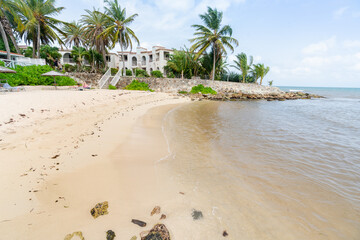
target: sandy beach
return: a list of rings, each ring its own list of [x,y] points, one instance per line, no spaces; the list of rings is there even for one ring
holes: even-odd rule
[[[32,91],[0,95],[0,189],[2,193],[0,197],[0,239],[63,239],[67,234],[77,231],[82,231],[85,239],[105,239],[106,231],[111,229],[116,233],[117,239],[129,239],[143,231],[151,229],[153,225],[159,222],[165,223],[169,228],[175,223],[170,216],[160,221],[160,215],[149,216],[151,211],[157,205],[161,207],[161,213],[168,215],[176,206],[169,207],[165,204],[169,198],[181,203],[183,196],[174,184],[168,171],[161,168],[161,159],[169,153],[167,144],[162,131],[162,122],[167,112],[182,104],[189,102],[188,99],[169,94],[132,91],[120,91],[94,90],[81,92],[68,90],[61,91]],[[109,201],[109,214],[94,219],[89,212],[98,202]],[[147,222],[147,227],[142,228],[130,222],[134,218]],[[189,212],[185,218],[191,219]]]

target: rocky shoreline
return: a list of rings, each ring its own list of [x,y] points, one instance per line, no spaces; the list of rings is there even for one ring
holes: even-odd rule
[[[183,94],[181,95],[186,95],[190,97],[192,101],[199,100],[228,101],[254,100],[280,101],[291,100],[306,99],[310,99],[323,98],[325,97],[313,94],[312,94],[300,92],[286,92],[267,94],[255,94],[237,93],[233,93],[226,92],[222,93],[219,93],[215,95],[209,94],[203,94],[199,93],[195,94]]]

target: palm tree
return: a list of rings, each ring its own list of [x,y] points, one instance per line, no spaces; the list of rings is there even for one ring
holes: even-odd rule
[[[238,41],[234,38],[232,38],[232,28],[228,25],[221,27],[221,23],[223,15],[223,13],[209,7],[207,13],[199,16],[204,21],[205,26],[201,25],[191,25],[197,30],[193,35],[197,36],[189,41],[194,43],[190,50],[194,51],[198,51],[196,56],[198,57],[211,46],[213,53],[213,63],[212,80],[216,79],[215,78],[215,65],[217,58],[221,58],[223,53],[226,54],[226,48],[229,48],[233,53],[234,49],[233,44],[238,47]]]
[[[84,36],[83,30],[83,26],[75,21],[74,21],[69,24],[71,25],[65,25],[62,30],[63,30],[64,35],[65,34],[63,39],[65,43],[65,44],[69,44],[69,46],[73,45],[77,47],[79,47],[84,41],[84,39],[83,34]]]
[[[85,55],[85,59],[88,61],[92,68],[92,71],[95,72],[97,66],[98,69],[103,62],[104,61],[102,55],[99,53],[94,49],[89,49],[88,51],[88,55]]]
[[[105,7],[105,15],[107,19],[108,26],[105,30],[102,35],[106,36],[111,38],[112,42],[112,48],[114,48],[116,43],[120,44],[122,54],[123,68],[122,74],[126,74],[125,67],[125,62],[123,50],[128,48],[132,49],[132,39],[136,41],[139,46],[140,42],[133,30],[128,27],[135,19],[139,14],[134,14],[126,18],[126,9],[121,7],[118,3],[118,0],[104,0],[108,7]]]
[[[102,54],[104,61],[106,58],[106,52],[107,52],[106,48],[109,44],[109,39],[103,35],[102,34],[107,27],[107,18],[104,14],[100,12],[95,9],[92,10],[94,11],[86,10],[85,10],[87,14],[86,15],[82,15],[81,23],[85,24],[84,25],[84,38],[88,40],[89,45],[94,46],[96,50],[97,51]]]
[[[7,34],[11,38],[17,51],[19,50],[15,39],[12,33],[11,27],[9,22],[7,18],[7,13],[13,14],[15,17],[16,15],[14,12],[14,5],[12,1],[10,0],[0,0],[0,28],[1,36],[3,40],[7,54],[7,59],[11,61],[11,56],[9,43],[8,41]]]
[[[253,70],[255,75],[257,78],[255,78],[255,82],[256,81],[258,77],[259,78],[261,78],[260,83],[261,86],[262,84],[263,78],[264,78],[266,74],[270,71],[270,68],[269,67],[265,67],[264,64],[255,64],[254,66],[254,70]]]
[[[82,47],[78,47],[74,46],[72,51],[71,52],[72,57],[74,58],[78,66],[78,70],[80,71],[82,65],[86,55],[87,57],[89,54],[89,53],[86,49]]]
[[[175,50],[174,51],[174,52],[171,56],[170,54],[170,58],[167,63],[166,68],[170,69],[176,72],[181,74],[181,78],[183,79],[184,77],[184,73],[188,67],[189,65],[188,57],[186,51],[180,50],[181,51]]]
[[[253,63],[253,57],[251,56],[249,56],[249,62],[246,54],[242,52],[243,53],[239,53],[241,54],[236,55],[237,60],[234,61],[235,65],[232,66],[234,67],[242,72],[242,78],[243,78],[242,82],[245,83],[246,75],[247,77],[248,73],[251,69],[251,67]]]
[[[26,41],[33,43],[33,57],[40,57],[40,43],[47,44],[52,42],[57,41],[61,44],[64,43],[58,35],[57,32],[64,34],[59,27],[61,25],[67,25],[68,23],[58,20],[53,17],[59,14],[65,7],[55,7],[55,0],[16,0],[18,10],[22,24],[19,28],[21,33],[21,36],[25,38]]]

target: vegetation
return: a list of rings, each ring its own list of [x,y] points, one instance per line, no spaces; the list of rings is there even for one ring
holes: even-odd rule
[[[272,80],[268,82],[269,86],[272,86],[273,84],[273,80]]]
[[[153,92],[155,90],[150,89],[148,84],[143,82],[141,82],[137,80],[133,80],[130,84],[125,87],[126,90],[136,90],[145,91],[149,91]]]
[[[236,55],[237,60],[234,61],[235,65],[232,67],[234,67],[242,72],[242,82],[245,83],[245,81],[246,77],[251,69],[251,67],[253,63],[253,58],[251,55],[249,58],[249,62],[246,54],[242,52],[243,53],[239,53],[241,54]]]
[[[136,68],[132,71],[134,71],[136,77],[149,77],[149,74],[146,72],[147,71],[142,69]]]
[[[270,71],[270,68],[269,67],[265,67],[264,64],[255,64],[253,70],[255,77],[256,81],[255,79],[255,83],[259,77],[260,79],[260,85],[262,85],[263,78],[264,78],[266,74]]]
[[[110,89],[108,90],[114,90],[118,89],[114,86],[110,84],[108,88]]]
[[[232,45],[238,46],[238,41],[234,38],[232,38],[232,29],[229,25],[221,26],[222,19],[223,13],[209,7],[207,13],[200,15],[201,20],[203,21],[205,25],[191,25],[197,30],[194,34],[195,38],[191,39],[190,42],[194,43],[191,48],[191,52],[197,51],[196,55],[197,58],[207,50],[211,48],[213,52],[213,57],[212,80],[216,79],[215,78],[215,73],[216,61],[222,58],[223,55],[227,53],[225,48],[229,48],[233,52],[235,47]]]
[[[153,71],[152,70],[151,75],[152,77],[161,78],[163,78],[163,75],[161,71],[157,70]]]
[[[49,65],[39,66],[32,65],[34,66],[17,66],[14,70],[18,73],[14,74],[8,74],[0,73],[0,79],[7,79],[8,83],[12,86],[25,85],[53,85],[54,81],[53,77],[49,77],[41,76],[41,74],[51,71],[52,69]],[[71,78],[67,77],[56,77],[56,81],[58,86],[62,86],[77,85],[76,81]],[[4,62],[0,62],[1,66]]]
[[[214,95],[218,93],[210,87],[204,87],[201,83],[200,85],[194,86],[190,92],[192,94],[200,93],[205,94],[212,94]]]
[[[182,94],[188,94],[188,92],[186,91],[180,91],[177,93]]]

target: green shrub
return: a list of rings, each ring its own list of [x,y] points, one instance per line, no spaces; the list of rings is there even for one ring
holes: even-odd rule
[[[116,75],[119,70],[116,68],[111,68],[111,75]]]
[[[161,71],[157,70],[151,72],[151,76],[158,78],[163,78],[163,75]]]
[[[52,76],[45,77],[40,75],[47,72],[54,70],[50,66],[46,65],[42,66],[38,65],[33,65],[31,66],[16,66],[15,71],[18,73],[14,74],[8,74],[0,73],[0,79],[7,79],[9,84],[12,86],[25,85],[54,85],[54,80]],[[76,82],[72,79],[68,77],[56,77],[57,85],[61,86],[70,85],[76,85]]]
[[[4,68],[5,64],[3,61],[2,61],[0,61],[0,66],[3,66]]]
[[[136,90],[145,91],[149,91],[153,92],[155,90],[150,89],[148,84],[144,82],[141,82],[137,80],[133,80],[130,84],[125,87],[126,90]]]
[[[109,86],[109,90],[115,90],[118,89],[114,86],[110,84]]]
[[[136,68],[135,70],[134,68],[135,76],[138,77],[149,77],[149,75],[145,70]]]
[[[167,75],[168,78],[175,78],[175,76],[173,72],[169,72]]]
[[[68,64],[64,64],[64,68],[65,72],[74,72],[76,69],[76,67],[72,65]]]
[[[89,72],[87,73],[91,72],[92,68],[89,66],[83,66],[83,71],[85,72]]]
[[[180,91],[177,93],[182,94],[188,94],[188,92],[186,91]]]
[[[126,69],[126,76],[132,76],[132,71],[130,69]]]
[[[212,94],[214,95],[218,93],[215,91],[210,87],[204,87],[201,83],[200,85],[194,86],[190,92],[192,94],[200,93],[205,94]]]

